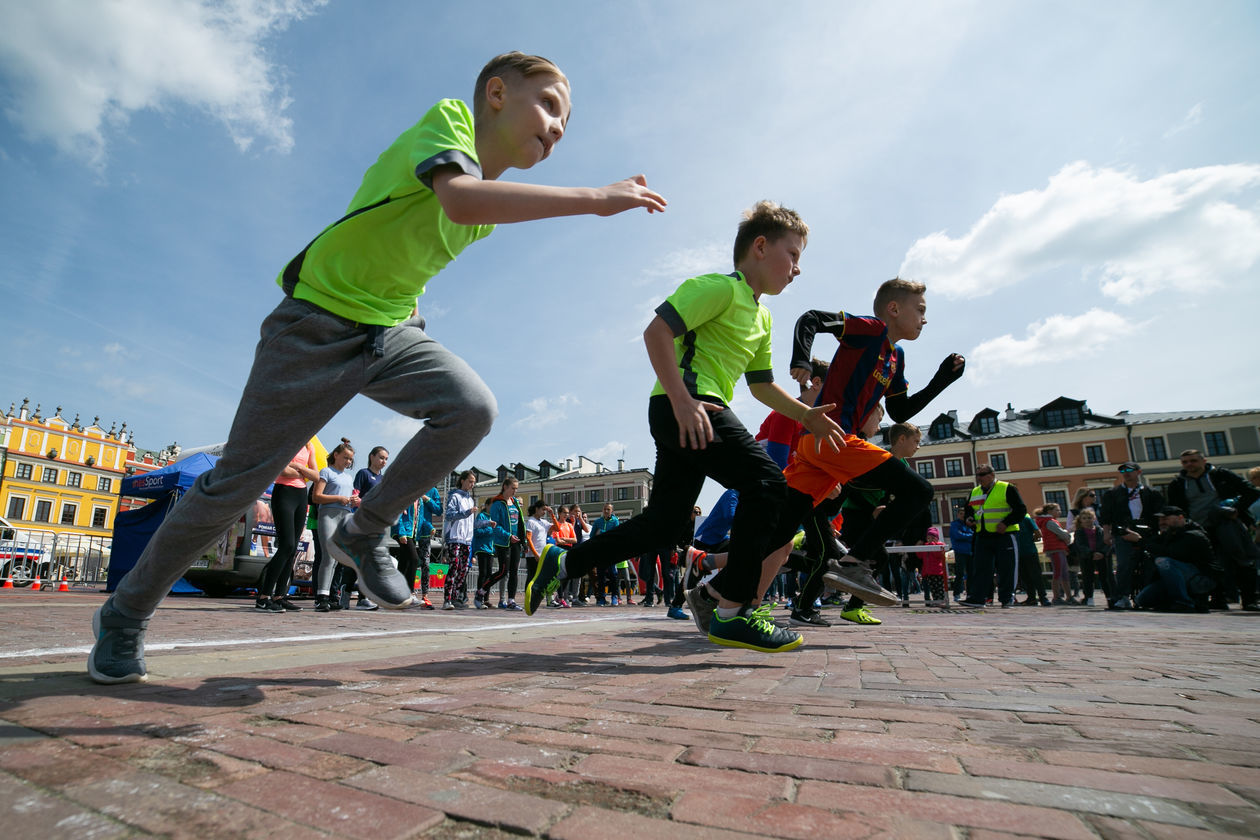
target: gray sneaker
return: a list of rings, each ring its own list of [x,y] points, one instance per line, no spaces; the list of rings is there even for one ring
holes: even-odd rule
[[[355,570],[358,574],[358,586],[362,595],[389,609],[406,609],[411,603],[411,590],[402,574],[397,570],[387,548],[385,535],[355,535],[348,532],[347,522],[343,521],[336,530],[330,543],[331,552],[339,563]]]
[[[129,619],[113,607],[111,597],[94,614],[92,622],[95,643],[89,656],[88,670],[92,681],[103,684],[115,684],[147,681],[143,639],[148,620]]]
[[[897,595],[882,587],[873,577],[870,571],[864,563],[850,557],[844,561],[828,560],[828,570],[824,573],[824,580],[835,588],[857,596],[867,603],[877,606],[891,606],[899,603],[900,599]]]
[[[361,611],[370,611],[377,610],[380,606],[368,598],[364,597],[359,599],[356,605],[355,609]],[[406,606],[410,606],[409,602]]]
[[[697,627],[703,636],[708,637],[713,616],[717,609],[718,601],[710,595],[706,586],[699,585],[695,588],[686,591],[685,598]]]

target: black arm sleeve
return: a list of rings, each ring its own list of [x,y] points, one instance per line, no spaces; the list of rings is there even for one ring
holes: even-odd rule
[[[836,313],[817,310],[809,310],[799,317],[794,330],[792,354],[790,368],[804,367],[809,369],[814,337],[819,330],[841,337],[844,333],[844,320],[843,313]]]
[[[896,422],[907,422],[921,411],[949,385],[961,377],[965,368],[965,364],[956,371],[952,368],[954,357],[951,353],[941,364],[929,384],[913,396],[906,394],[890,395],[885,397],[885,403],[889,417]]]
[[[1026,505],[1023,501],[1015,485],[1008,483],[1006,491],[1006,500],[1012,510],[1007,516],[1003,518],[1002,522],[1008,526],[1021,524],[1028,511]]]

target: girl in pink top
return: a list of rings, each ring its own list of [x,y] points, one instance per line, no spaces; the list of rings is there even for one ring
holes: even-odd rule
[[[306,482],[315,480],[318,476],[313,445],[308,442],[291,460],[289,464],[275,480],[270,504],[276,531],[276,550],[263,572],[256,602],[256,609],[271,612],[297,611],[302,609],[287,598],[298,540],[304,528],[307,516],[307,497]]]

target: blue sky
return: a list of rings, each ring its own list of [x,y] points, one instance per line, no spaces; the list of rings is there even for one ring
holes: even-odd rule
[[[729,245],[742,210],[764,197],[798,209],[813,229],[798,281],[769,305],[777,320],[774,350],[785,383],[793,320],[808,308],[868,311],[875,286],[898,272],[928,283],[929,327],[907,350],[912,390],[952,351],[969,356],[967,375],[917,419],[926,424],[940,411],[1036,406],[1065,393],[1102,412],[1260,407],[1253,353],[1260,281],[1260,8],[1254,3],[785,2],[489,3],[136,0],[91,2],[0,2],[0,254],[5,327],[0,333],[0,402],[31,401],[134,428],[140,446],[199,445],[223,440],[249,366],[260,320],[280,300],[275,274],[325,223],[338,218],[374,158],[439,97],[467,97],[483,61],[511,48],[552,57],[572,79],[574,110],[567,134],[548,161],[511,179],[598,186],[641,171],[671,202],[666,214],[562,219],[502,227],[435,278],[419,303],[434,336],[470,361],[498,396],[501,417],[469,462],[483,467],[577,456],[650,467],[654,450],[646,429],[646,396],[654,380],[639,338],[655,306],[686,276],[730,269]],[[361,398],[344,409],[320,436],[399,448],[416,426]],[[754,428],[766,412],[743,390],[733,407]],[[815,354],[829,358],[835,344],[821,336]]]

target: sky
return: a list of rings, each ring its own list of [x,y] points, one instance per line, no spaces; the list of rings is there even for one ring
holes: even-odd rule
[[[985,407],[1033,408],[1065,394],[1100,412],[1260,408],[1253,354],[1260,272],[1260,5],[1250,2],[741,2],[479,2],[304,0],[0,0],[0,300],[0,411],[22,400],[132,429],[139,447],[198,446],[224,440],[251,362],[259,323],[281,298],[275,275],[325,225],[341,216],[369,164],[440,97],[470,98],[477,71],[493,55],[515,49],[551,57],[572,80],[573,111],[566,135],[546,162],[505,179],[597,187],[640,172],[670,203],[666,213],[567,218],[502,226],[432,279],[419,304],[431,335],[468,360],[495,392],[501,412],[493,430],[462,467],[587,457],[651,468],[645,404],[654,379],[640,337],[656,306],[687,276],[731,269],[730,245],[743,210],[765,197],[799,210],[812,229],[798,279],[780,296],[763,299],[774,315],[776,376],[786,387],[793,323],[808,308],[869,313],[877,284],[897,274],[927,283],[928,327],[906,350],[911,391],[925,384],[949,352],[968,357],[967,373],[915,420],[956,409],[964,420]],[[419,424],[357,397],[320,434],[398,450]],[[754,430],[767,411],[741,386],[732,408]],[[820,335],[814,354],[829,359],[835,340]],[[700,501],[706,512],[720,490],[710,483]]]

